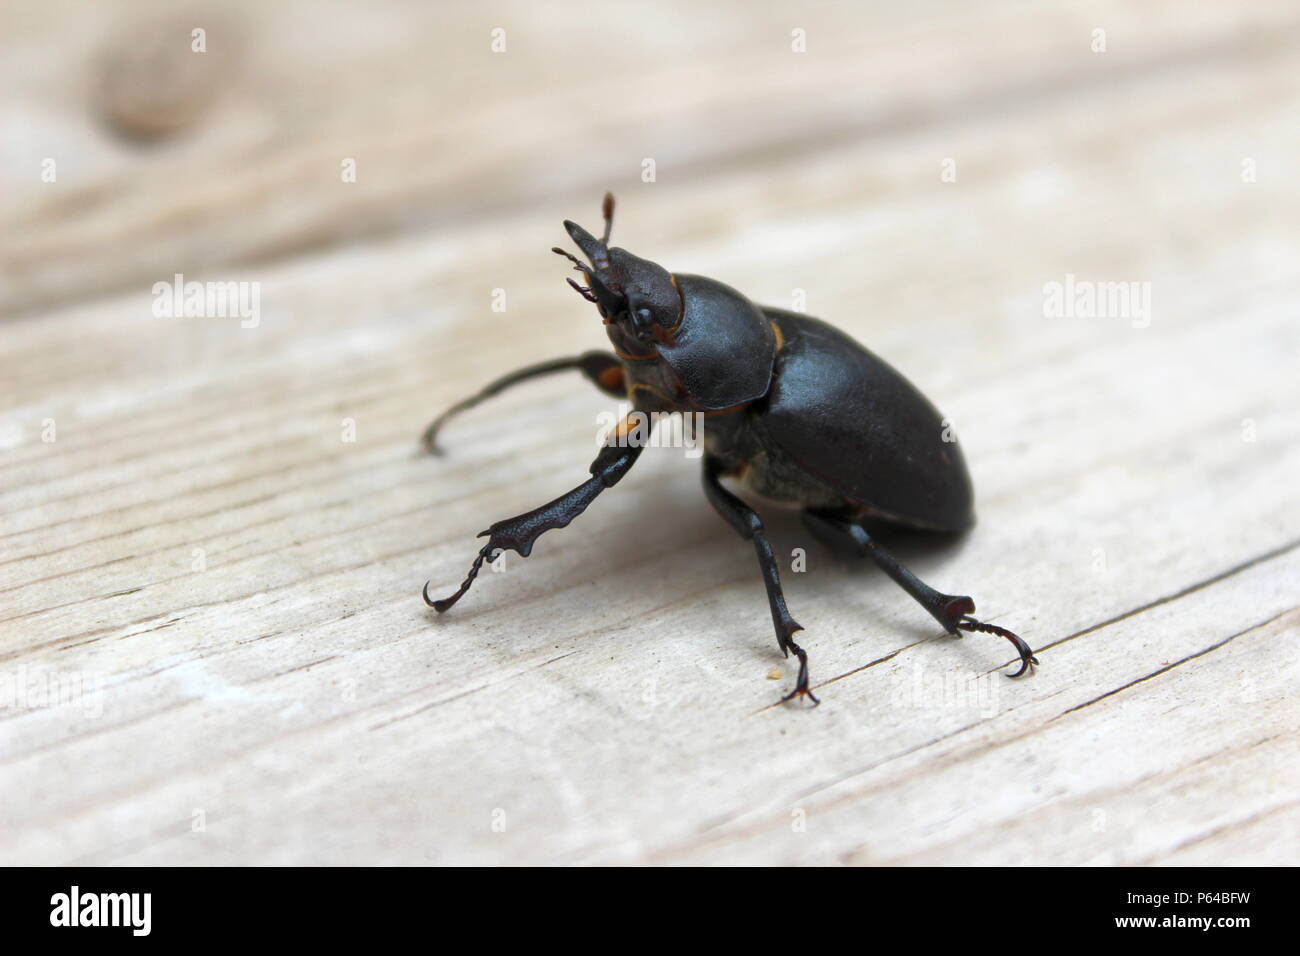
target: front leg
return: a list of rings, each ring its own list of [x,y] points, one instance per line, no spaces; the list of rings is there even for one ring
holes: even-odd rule
[[[423,432],[421,440],[426,449],[433,454],[441,454],[436,438],[441,429],[448,420],[515,385],[540,377],[562,371],[580,370],[590,381],[607,394],[617,397],[626,397],[625,380],[623,366],[615,355],[600,351],[590,351],[579,356],[552,360],[522,368],[491,382],[476,394],[453,405],[430,423]]]
[[[719,481],[722,468],[716,459],[709,458],[705,461],[703,481],[706,496],[722,517],[745,539],[753,541],[767,593],[772,618],[779,647],[786,657],[793,650],[800,663],[795,690],[781,699],[787,701],[799,696],[808,696],[816,706],[819,701],[809,688],[808,660],[806,652],[793,640],[793,634],[803,629],[790,615],[783,596],[776,559],[766,536],[762,520],[754,510],[724,488]]]
[[[605,446],[590,467],[592,477],[578,487],[538,508],[515,517],[496,522],[477,536],[489,538],[487,544],[479,551],[466,578],[456,592],[446,598],[434,600],[429,597],[427,582],[422,595],[426,603],[440,613],[449,609],[466,593],[477,576],[485,560],[493,560],[501,550],[513,550],[525,558],[529,555],[536,540],[546,531],[564,527],[584,511],[601,492],[617,483],[636,460],[643,448],[639,445],[626,447]]]

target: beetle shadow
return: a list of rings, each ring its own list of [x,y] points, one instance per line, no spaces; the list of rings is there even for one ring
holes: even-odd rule
[[[903,526],[880,519],[864,519],[861,524],[874,541],[922,580],[940,590],[963,593],[957,583],[949,579],[948,568],[954,563],[953,559],[962,551],[970,532],[941,532]],[[851,546],[837,547],[817,537],[804,525],[797,512],[789,512],[773,529],[786,540],[806,549],[809,554],[832,559],[837,567],[837,576],[848,582],[881,582],[882,593],[895,593],[908,603],[915,600],[899,587],[870,558],[859,553]],[[910,627],[920,637],[932,637],[936,631],[923,612]]]
[[[920,576],[922,569],[940,570],[947,558],[960,553],[971,531],[947,532],[911,527],[879,518],[864,518],[859,522],[875,542]],[[797,509],[773,509],[764,512],[763,516],[771,531],[814,552],[834,555],[849,566],[864,564],[875,568],[874,562],[848,545],[842,549],[815,536],[804,523]]]
[[[938,568],[937,560],[945,555],[960,553],[970,534],[970,530],[955,532],[946,532],[907,527],[877,519],[866,519],[861,522],[868,533],[880,546],[891,553],[901,562],[919,573],[918,568],[927,566]]]

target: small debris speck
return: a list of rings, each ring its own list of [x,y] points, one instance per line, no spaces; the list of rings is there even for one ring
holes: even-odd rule
[[[767,673],[767,678],[770,680],[780,680],[784,676],[782,672],[779,668],[772,668]]]

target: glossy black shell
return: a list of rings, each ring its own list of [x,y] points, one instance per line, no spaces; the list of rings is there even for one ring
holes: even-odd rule
[[[897,521],[942,531],[962,531],[974,524],[973,489],[963,455],[940,414],[924,395],[895,369],[846,334],[818,319],[777,309],[763,309],[765,315],[780,328],[782,342],[775,361],[770,389],[757,410],[757,425],[799,468],[870,511]]]
[[[767,393],[771,385],[776,349],[776,339],[769,320],[761,309],[736,290],[718,281],[690,274],[674,274],[674,279],[682,301],[682,317],[673,333],[673,344],[656,346],[660,359],[671,368],[695,407],[706,412],[725,409],[759,398]]]

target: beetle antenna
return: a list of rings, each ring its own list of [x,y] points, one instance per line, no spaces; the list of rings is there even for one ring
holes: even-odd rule
[[[599,301],[590,288],[583,287],[577,284],[572,278],[566,277],[566,281],[586,300],[597,305]]]
[[[566,251],[558,247],[553,247],[552,251],[568,259],[574,263],[575,270],[581,271],[589,282],[596,285],[599,281],[588,266]],[[592,288],[581,286],[571,278],[566,277],[566,281],[588,301],[595,304],[600,303]]]
[[[606,287],[597,274],[587,265],[567,251],[557,247],[552,247],[553,252],[566,258],[572,262],[576,270],[581,271],[588,282],[590,287],[582,287],[569,277],[565,280],[588,301],[603,308],[602,316],[616,314],[620,308],[620,298]],[[593,244],[597,241],[588,235]]]
[[[606,192],[602,205],[602,213],[604,220],[604,231],[602,236],[601,243],[607,246],[609,241],[612,227],[612,221],[615,201],[611,192]]]
[[[551,251],[568,259],[580,270],[589,277],[591,273],[590,267],[565,250],[559,247],[552,247]]]

